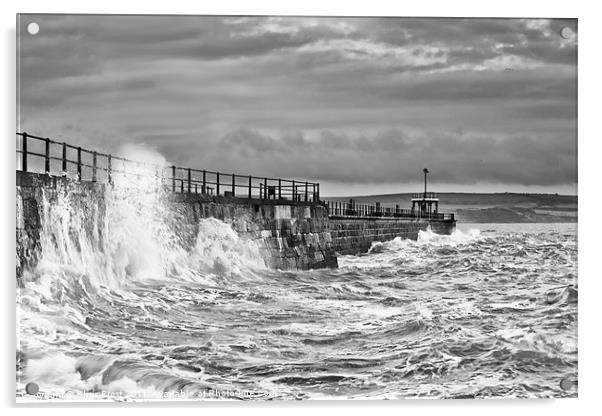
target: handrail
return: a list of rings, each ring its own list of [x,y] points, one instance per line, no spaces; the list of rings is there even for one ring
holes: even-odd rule
[[[359,204],[354,202],[332,201],[325,201],[328,209],[329,216],[334,217],[357,218],[372,218],[376,217],[381,218],[399,218],[426,219],[448,221],[455,221],[455,215],[452,213],[446,213],[432,212],[399,208],[399,204],[394,207],[382,207],[378,201],[375,205],[367,204]]]
[[[177,193],[196,193],[244,198],[270,200],[284,200],[319,203],[320,183],[290,179],[262,177],[175,166],[166,167],[146,162],[142,162],[111,154],[94,151],[44,137],[32,135],[25,132],[16,132],[17,137],[21,139],[21,148],[15,151],[20,158],[21,171],[30,171],[30,162],[39,162],[43,159],[43,166],[37,166],[37,170],[50,175],[67,176],[71,173],[76,175],[77,180],[84,180],[85,170],[91,170],[90,181],[112,183],[116,174],[124,175],[143,176],[138,169],[142,167],[154,170],[154,177],[160,180],[165,188]],[[28,145],[43,143],[43,149],[28,149]],[[70,152],[76,151],[76,159],[68,158]],[[53,154],[52,150],[60,147],[60,155]],[[60,162],[60,168],[53,167],[53,162]],[[76,169],[73,173],[73,165]]]
[[[413,193],[412,195],[412,199],[438,199],[438,194],[434,192],[422,192],[420,193]]]

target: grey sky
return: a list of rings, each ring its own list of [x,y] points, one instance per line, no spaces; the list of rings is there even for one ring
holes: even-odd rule
[[[183,166],[271,176],[307,178],[322,181],[324,194],[415,191],[424,166],[430,167],[435,189],[450,191],[524,191],[574,193],[576,181],[576,115],[577,25],[575,20],[388,18],[332,18],[157,16],[102,16],[22,15],[20,27],[20,130],[114,153],[125,142],[144,144],[162,153],[170,162]],[[31,37],[24,27],[33,20],[41,25],[39,34]],[[573,30],[567,40],[559,35],[565,25]]]

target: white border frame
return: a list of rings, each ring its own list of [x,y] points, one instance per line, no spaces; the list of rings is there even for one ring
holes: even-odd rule
[[[529,2],[517,0],[503,0],[493,4],[480,1],[444,1],[400,2],[373,0],[354,4],[348,1],[303,0],[292,2],[269,0],[223,0],[216,2],[182,1],[172,0],[165,2],[126,2],[118,0],[100,0],[94,3],[71,0],[56,0],[48,1],[23,0],[1,2],[2,14],[4,57],[1,67],[4,93],[1,115],[5,132],[1,154],[4,171],[0,182],[4,202],[0,206],[3,232],[2,245],[3,319],[2,361],[4,369],[1,388],[4,407],[14,407],[15,289],[14,278],[15,180],[14,137],[16,114],[15,70],[16,66],[15,29],[16,13],[62,13],[178,14],[331,15],[360,16],[369,15],[388,16],[515,17],[566,17],[579,19],[579,84],[579,142],[579,278],[580,282],[579,317],[579,399],[519,400],[351,401],[320,402],[316,401],[264,403],[251,402],[235,403],[206,402],[189,404],[157,403],[117,405],[73,405],[66,409],[53,406],[44,409],[33,406],[19,411],[28,413],[53,412],[71,414],[140,411],[149,412],[149,407],[179,407],[178,412],[203,412],[228,411],[247,414],[300,414],[334,411],[333,407],[344,408],[346,413],[363,414],[374,406],[379,414],[408,413],[458,415],[506,415],[510,412],[544,412],[548,415],[586,412],[595,406],[600,373],[601,330],[598,307],[602,290],[597,259],[600,255],[595,237],[600,234],[598,214],[601,204],[598,166],[601,153],[598,106],[602,93],[600,86],[600,38],[601,16],[593,3],[550,0],[543,2]]]

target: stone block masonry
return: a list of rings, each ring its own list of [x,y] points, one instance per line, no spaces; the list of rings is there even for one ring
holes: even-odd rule
[[[215,218],[230,224],[240,236],[257,242],[268,265],[273,268],[288,270],[305,270],[314,268],[337,267],[336,254],[331,240],[326,207],[316,204],[304,205],[301,201],[284,205],[284,201],[249,199],[197,194],[173,194],[171,200],[182,217],[181,226],[193,228],[186,234],[196,236],[195,226],[200,218]]]

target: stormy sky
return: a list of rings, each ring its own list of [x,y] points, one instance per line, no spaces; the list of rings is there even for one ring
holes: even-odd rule
[[[431,169],[431,190],[489,192],[510,191],[576,193],[577,106],[577,20],[503,19],[367,18],[163,16],[103,16],[21,15],[19,29],[19,130],[117,154],[124,143],[142,144],[161,153],[171,164],[262,176],[299,178],[320,181],[325,195],[363,194],[419,191],[423,166]],[[40,32],[33,37],[25,28],[31,21],[39,22]]]

